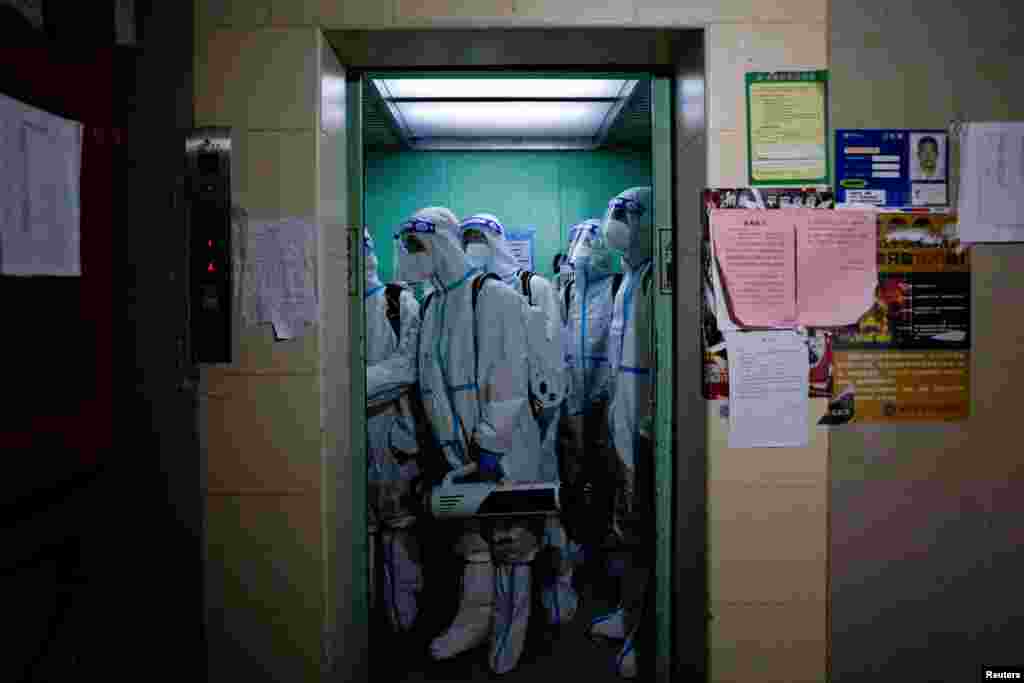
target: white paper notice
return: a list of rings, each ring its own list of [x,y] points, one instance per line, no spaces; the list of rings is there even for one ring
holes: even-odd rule
[[[7,275],[45,275],[80,276],[80,179],[82,128],[80,124],[25,105],[13,99],[0,95],[0,190],[0,272]]]
[[[729,332],[725,334],[729,365],[730,396],[729,401],[729,448],[776,447],[800,447],[808,444],[808,350],[804,336],[792,330],[757,332]]]
[[[277,339],[290,339],[301,335],[306,324],[316,320],[317,314],[311,262],[311,250],[316,238],[312,223],[297,219],[283,219],[271,221],[249,220],[247,232],[246,261],[243,272],[242,301],[242,322],[249,325],[272,323]]]
[[[510,251],[521,269],[533,272],[534,268],[533,247],[533,232],[519,232],[517,233],[509,233],[506,239],[506,243]]]
[[[967,123],[961,133],[961,187],[959,200],[960,234],[962,243],[1024,241],[1024,122],[1006,122],[1002,123]]]

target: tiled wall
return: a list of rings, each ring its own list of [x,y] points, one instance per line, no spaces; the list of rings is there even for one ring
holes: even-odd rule
[[[203,369],[204,441],[208,466],[207,517],[207,586],[211,680],[314,680],[318,674],[323,611],[322,471],[320,344],[315,326],[300,339],[274,343],[269,326],[244,330],[235,362]],[[318,209],[317,157],[321,138],[319,122],[319,30],[312,27],[253,28],[268,18],[255,3],[224,3],[214,14],[213,4],[197,2],[195,73],[195,124],[233,127],[233,201],[254,216],[314,216]]]
[[[321,76],[335,67],[323,61],[327,49],[318,28],[582,26],[706,27],[709,114],[708,183],[714,185],[743,184],[745,163],[742,75],[748,69],[827,66],[827,0],[642,0],[589,3],[578,0],[392,0],[380,3],[355,0],[197,0],[196,123],[236,126],[236,199],[241,205],[284,215],[319,212],[344,224],[344,212],[330,193],[345,169],[330,166],[344,147],[343,131],[326,131],[324,111],[318,114]],[[254,605],[271,605],[272,623],[309,636],[300,648],[272,650],[275,670],[293,672],[290,681],[314,678],[322,615],[307,605],[326,604],[321,580],[333,553],[317,513],[335,505],[324,483],[343,476],[329,456],[339,440],[349,408],[344,396],[319,398],[321,374],[340,378],[344,342],[310,336],[299,342],[276,346],[263,331],[246,336],[242,358],[235,366],[208,370],[208,450],[211,485],[222,490],[209,498],[210,585],[218,590],[210,613],[233,627],[232,637],[211,637],[212,678],[219,681],[253,669],[240,658],[262,654],[268,631],[251,623],[268,615]],[[709,405],[710,470],[709,497],[712,592],[712,680],[821,681],[825,670],[825,541],[826,441],[816,433],[807,449],[736,451],[725,448],[724,427]],[[331,275],[343,272],[344,240],[321,243],[320,283],[329,289]],[[275,589],[286,583],[303,591],[301,601]],[[257,593],[238,590],[249,582]]]
[[[812,427],[824,409],[823,400],[812,401],[808,448],[795,449],[729,449],[727,421],[719,416],[717,403],[708,403],[708,460],[709,576],[712,619],[709,637],[712,681],[822,681],[826,668],[827,471],[828,437]],[[827,68],[826,24],[806,23],[810,8],[793,17],[793,23],[731,23],[710,25],[707,34],[708,185],[729,187],[746,185],[746,121],[743,83],[745,71],[793,67]]]

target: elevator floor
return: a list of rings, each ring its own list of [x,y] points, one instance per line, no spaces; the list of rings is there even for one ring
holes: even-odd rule
[[[594,643],[585,634],[591,620],[610,611],[616,603],[614,581],[579,570],[576,581],[581,600],[580,607],[572,623],[557,628],[547,625],[535,591],[526,644],[518,666],[502,676],[491,672],[488,665],[488,648],[486,644],[449,660],[436,662],[427,655],[430,640],[451,622],[457,597],[446,590],[435,593],[435,601],[443,592],[451,602],[443,609],[431,608],[429,597],[421,594],[421,617],[413,633],[400,638],[390,633],[380,618],[375,621],[372,642],[373,680],[401,683],[424,683],[498,680],[508,683],[536,683],[556,677],[590,683],[622,682],[613,669],[621,644]],[[642,675],[635,680],[646,680]]]

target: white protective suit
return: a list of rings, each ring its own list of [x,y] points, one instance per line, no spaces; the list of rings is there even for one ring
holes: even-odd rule
[[[482,283],[474,316],[471,297],[473,280],[484,273],[469,266],[453,231],[459,222],[449,209],[434,207],[420,210],[400,227],[399,236],[405,246],[406,272],[409,280],[432,279],[434,290],[423,311],[419,350],[419,378],[426,417],[449,463],[456,468],[473,462],[499,480],[538,481],[541,472],[540,433],[529,406],[526,341],[526,306],[521,296],[501,282],[489,280]],[[530,608],[530,563],[537,551],[538,538],[520,523],[499,521],[492,527],[473,520],[465,524],[455,551],[466,559],[459,610],[451,626],[430,644],[432,657],[446,659],[490,640],[490,667],[499,674],[514,668],[523,647]]]
[[[621,483],[621,503],[617,508],[624,548],[628,549],[626,563],[628,567],[622,579],[622,603],[614,612],[593,622],[589,633],[594,637],[625,639],[616,661],[616,668],[623,677],[632,678],[637,675],[636,636],[641,620],[651,568],[650,554],[653,541],[653,421],[654,371],[651,326],[653,319],[652,245],[653,235],[651,190],[648,186],[626,190],[611,200],[601,228],[609,246],[622,253],[627,274],[615,299],[610,337],[611,364],[615,374],[615,388],[609,412],[609,427],[614,448],[619,460]]]
[[[569,260],[575,274],[563,292],[564,336],[565,362],[570,380],[570,388],[565,419],[569,447],[563,455],[564,470],[574,486],[586,492],[588,513],[581,527],[576,528],[578,540],[589,546],[604,544],[609,529],[619,467],[609,460],[608,407],[614,382],[609,355],[609,340],[616,280],[620,282],[624,275],[612,273],[612,255],[600,231],[601,220],[590,219],[574,227],[575,240],[570,249]]]
[[[463,220],[460,229],[469,264],[495,274],[527,301],[530,378],[531,397],[537,404],[535,408],[541,435],[542,456],[539,481],[554,482],[560,480],[557,449],[558,413],[564,400],[565,380],[561,357],[561,317],[553,287],[544,277],[534,274],[529,278],[529,297],[524,283],[524,272],[518,265],[507,241],[505,227],[493,214],[480,213]],[[552,550],[555,556],[552,580],[543,587],[542,597],[550,624],[564,624],[572,620],[578,607],[578,597],[572,583],[573,570],[567,536],[559,518],[552,516],[545,519],[544,546]],[[471,228],[479,229],[487,243],[464,243],[465,231]]]
[[[367,368],[368,517],[370,534],[370,578],[371,601],[376,601],[376,559],[379,550],[383,557],[384,581],[384,601],[389,621],[395,631],[404,631],[411,627],[417,615],[417,594],[422,588],[422,570],[417,540],[411,528],[415,518],[410,508],[412,480],[419,474],[416,458],[419,450],[409,402],[412,386],[415,381],[416,348],[420,326],[419,306],[409,291],[402,288],[398,297],[400,337],[396,335],[388,316],[388,303],[384,284],[379,279],[373,241],[364,231],[364,251],[367,261],[367,279],[365,297]]]
[[[571,382],[567,399],[569,417],[585,414],[589,403],[609,400],[612,386],[611,368],[608,353],[608,340],[612,314],[612,291],[613,277],[611,256],[600,235],[600,220],[591,219],[573,228],[577,237],[570,252],[570,263],[575,273],[568,298],[562,301],[566,323],[564,347],[566,363],[570,371]]]

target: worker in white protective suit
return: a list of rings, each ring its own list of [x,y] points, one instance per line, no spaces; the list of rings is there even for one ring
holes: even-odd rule
[[[420,210],[398,228],[410,280],[431,280],[435,289],[423,305],[419,351],[419,381],[425,414],[445,458],[454,469],[474,464],[479,477],[493,481],[538,481],[541,473],[540,433],[529,404],[526,350],[526,304],[522,297],[495,277],[467,265],[462,248],[452,233],[459,221],[447,208],[433,207]],[[455,552],[465,559],[458,613],[449,628],[430,643],[430,654],[436,659],[447,659],[489,641],[489,663],[495,673],[504,673],[515,667],[523,647],[530,610],[531,563],[538,550],[538,536],[518,520],[500,520],[489,524],[472,519],[462,524]]]
[[[608,407],[614,382],[609,355],[609,341],[614,299],[623,279],[623,274],[613,272],[613,254],[600,230],[601,220],[590,219],[573,227],[574,240],[569,250],[569,259],[574,275],[562,291],[562,314],[565,321],[563,348],[569,377],[569,390],[564,418],[568,447],[562,455],[563,469],[571,490],[581,492],[585,497],[569,527],[575,539],[591,549],[604,545],[611,530],[612,512],[619,470],[614,461],[609,461]]]
[[[419,306],[408,289],[395,285],[384,285],[377,275],[378,264],[373,241],[368,231],[364,231],[364,250],[367,276],[365,296],[367,371],[368,526],[370,535],[370,582],[371,604],[376,604],[376,560],[382,558],[384,581],[384,603],[390,625],[396,632],[409,631],[417,615],[417,593],[422,589],[423,577],[417,538],[412,528],[414,523],[412,483],[419,473],[416,457],[419,451],[410,403],[411,391],[416,380],[416,356],[420,325]]]
[[[553,287],[543,276],[520,269],[509,246],[503,224],[492,214],[480,213],[463,220],[459,228],[468,264],[494,274],[523,297],[528,305],[527,341],[531,408],[540,428],[542,454],[539,481],[556,482],[560,479],[557,446],[558,414],[565,397],[565,379],[561,357],[561,317]],[[549,624],[560,625],[572,621],[578,607],[578,596],[573,585],[573,569],[567,535],[557,515],[545,518],[543,533],[543,546],[551,551],[553,566],[541,593]]]
[[[615,530],[620,540],[625,567],[621,580],[621,604],[611,613],[594,620],[589,630],[591,637],[624,640],[616,659],[616,668],[621,677],[632,678],[637,675],[636,635],[642,619],[653,563],[654,533],[653,466],[654,370],[651,328],[653,313],[652,204],[649,186],[627,189],[611,200],[600,229],[611,248],[622,253],[626,276],[615,298],[610,335],[610,359],[615,378],[614,392],[609,410],[609,427],[614,454],[617,458],[619,484],[614,519]]]

